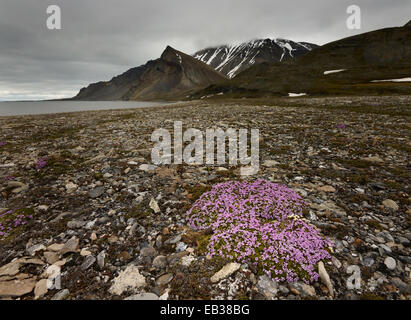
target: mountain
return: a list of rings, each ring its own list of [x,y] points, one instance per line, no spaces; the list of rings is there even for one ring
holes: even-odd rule
[[[76,100],[176,100],[181,99],[194,90],[198,90],[211,84],[220,82],[226,79],[225,77],[206,64],[192,57],[174,49],[168,46],[159,59],[147,62],[146,64],[129,70],[122,74],[113,78],[109,81],[95,83],[81,89],[77,96],[72,99]]]
[[[193,96],[193,98],[218,94],[222,97],[242,97],[246,96],[255,97],[293,93],[326,94],[411,94],[411,82],[396,82],[392,81],[376,82],[376,80],[404,79],[411,78],[411,27],[397,27],[378,30],[354,36],[330,43],[314,49],[305,55],[280,63],[263,63],[252,67],[240,73],[237,77],[222,84],[211,86]]]
[[[254,65],[264,62],[279,62],[288,60],[305,54],[318,46],[314,44],[302,42],[294,42],[290,40],[280,39],[265,39],[263,40],[255,40],[234,46],[221,46],[204,49],[195,53],[193,57],[209,65],[218,71],[231,78],[235,77],[236,75]]]
[[[404,26],[407,27],[411,27],[411,20]]]

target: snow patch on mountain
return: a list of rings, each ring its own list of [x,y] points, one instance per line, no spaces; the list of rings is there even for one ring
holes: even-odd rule
[[[294,41],[283,39],[258,39],[236,45],[227,45],[209,48],[196,52],[193,57],[207,64],[228,77],[232,78],[242,71],[256,64],[264,62],[279,62],[302,55],[317,47],[315,44],[294,42]]]

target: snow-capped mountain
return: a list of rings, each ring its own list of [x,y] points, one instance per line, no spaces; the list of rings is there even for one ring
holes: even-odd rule
[[[222,46],[204,49],[195,53],[193,57],[207,64],[228,77],[232,78],[242,71],[256,64],[264,62],[281,62],[304,54],[319,46],[314,44],[302,42],[296,42],[284,39],[263,39],[261,40],[254,40],[233,46]]]

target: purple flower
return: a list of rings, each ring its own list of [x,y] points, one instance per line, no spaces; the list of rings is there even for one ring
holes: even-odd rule
[[[20,226],[27,224],[28,221],[33,219],[33,215],[28,213],[31,211],[27,211],[24,209],[20,209],[16,210],[9,210],[0,214],[0,240],[8,236],[8,233],[12,231]]]
[[[48,158],[46,157],[44,158],[42,158],[38,160],[36,164],[36,168],[38,171],[45,167],[47,164]]]
[[[343,124],[338,124],[337,127],[339,129],[344,129],[348,126],[346,124],[342,123]]]
[[[8,145],[7,144],[7,142],[0,142],[0,146]]]
[[[294,191],[285,186],[276,184],[263,180],[257,180],[252,182],[232,181],[216,185],[208,192],[204,193],[187,213],[188,224],[195,230],[201,230],[210,229],[214,230],[207,247],[207,253],[211,256],[218,255],[224,258],[234,260],[241,263],[248,262],[255,265],[265,271],[267,275],[278,281],[294,282],[300,280],[308,282],[319,279],[314,267],[319,261],[332,258],[326,249],[332,245],[319,231],[301,219],[303,209],[306,205],[303,199]]]

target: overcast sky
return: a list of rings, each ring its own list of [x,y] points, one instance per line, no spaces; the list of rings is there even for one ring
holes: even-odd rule
[[[61,98],[75,95],[81,87],[100,80],[108,80],[132,67],[144,64],[149,60],[158,58],[167,45],[189,54],[206,47],[224,44],[233,44],[257,38],[280,38],[324,44],[348,36],[386,27],[402,26],[411,19],[411,0],[279,0],[139,0],[0,0],[0,100],[19,100]],[[346,28],[347,7],[352,4],[360,5],[362,12],[362,29],[353,31]],[[62,13],[62,30],[48,30],[46,24],[47,17],[46,8],[53,4],[60,5]]]

